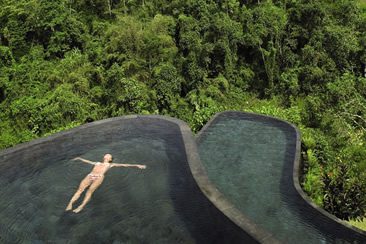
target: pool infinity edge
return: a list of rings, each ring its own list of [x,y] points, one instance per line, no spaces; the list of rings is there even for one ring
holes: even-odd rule
[[[276,122],[280,122],[291,128],[295,131],[296,135],[296,146],[293,167],[292,179],[296,191],[301,197],[304,201],[307,204],[324,216],[338,224],[344,227],[352,230],[366,238],[366,232],[342,220],[326,211],[314,203],[309,196],[305,193],[300,184],[299,180],[302,173],[301,150],[301,135],[299,129],[294,125],[286,121],[272,116],[253,113],[248,112],[232,111],[224,111],[215,114],[203,127],[196,135],[197,141],[199,141],[204,132],[208,129],[215,120],[219,117],[226,114],[247,115],[255,116],[259,120],[260,118]],[[255,229],[256,224],[251,221],[246,217],[242,215],[244,214],[238,215],[229,213],[228,217],[234,222],[238,224],[242,228],[262,243],[273,243],[273,240],[262,239],[262,237],[265,237],[262,231],[258,232],[256,228]],[[220,204],[214,204],[225,214],[225,207]],[[225,199],[220,199],[221,202],[227,201],[231,206],[231,203],[224,197],[222,193],[218,193]],[[232,212],[241,212],[235,208],[237,207],[233,207],[235,210]],[[246,219],[245,223],[241,223],[242,218]],[[211,201],[216,201],[216,199],[212,199],[206,195]],[[268,237],[273,237],[270,233]],[[213,186],[211,187],[217,188],[211,183]]]
[[[286,121],[269,116],[233,111],[225,111],[214,115],[199,132],[194,138],[191,130],[187,124],[183,121],[170,117],[158,115],[129,115],[101,120],[82,125],[72,129],[57,133],[53,135],[37,139],[17,145],[11,148],[5,149],[0,151],[0,157],[5,157],[10,154],[28,147],[48,142],[61,137],[98,125],[114,121],[122,121],[128,119],[133,119],[146,117],[151,118],[166,120],[178,125],[182,136],[188,163],[192,174],[197,184],[202,192],[215,206],[221,212],[244,231],[254,238],[257,242],[264,243],[280,243],[272,234],[266,231],[261,228],[248,218],[240,211],[228,200],[224,196],[209,179],[205,168],[201,162],[196,142],[202,134],[212,123],[218,117],[226,113],[249,114],[277,121],[281,121],[294,129],[296,133],[296,148],[293,171],[293,181],[297,192],[308,204],[317,210],[322,214],[345,227],[353,230],[362,235],[366,236],[366,231],[361,230],[343,221],[314,204],[302,189],[300,185],[299,178],[301,174],[301,160],[300,156],[301,150],[301,142],[299,130],[293,125]]]

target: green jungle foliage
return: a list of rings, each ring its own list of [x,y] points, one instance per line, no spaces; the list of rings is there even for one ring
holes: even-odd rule
[[[300,0],[130,0],[0,0],[0,149],[95,120],[129,114],[160,114],[173,116],[188,122],[195,131],[199,130],[214,113],[224,110],[250,111],[280,117],[297,125],[302,133],[302,154],[304,166],[303,188],[317,204],[342,219],[362,219],[366,212],[366,48],[366,4],[350,0],[324,0],[320,1]]]

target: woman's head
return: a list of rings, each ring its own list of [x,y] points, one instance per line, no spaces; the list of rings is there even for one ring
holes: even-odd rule
[[[113,160],[113,158],[111,154],[105,154],[103,158],[103,161],[106,162],[112,162]]]

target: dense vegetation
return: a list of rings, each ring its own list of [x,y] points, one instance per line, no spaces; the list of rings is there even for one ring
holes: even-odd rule
[[[366,68],[366,8],[352,0],[325,0],[321,1],[301,0],[173,0],[167,1],[153,0],[0,0],[0,149],[95,120],[132,113],[147,114],[163,114],[177,117],[188,122],[194,130],[198,130],[216,112],[229,109],[255,112],[277,116],[293,122],[302,132],[302,154],[305,165],[303,187],[315,202],[342,219],[362,219],[366,212]]]

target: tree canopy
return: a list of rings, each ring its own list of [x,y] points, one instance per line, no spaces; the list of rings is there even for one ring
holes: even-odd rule
[[[366,212],[366,116],[366,3],[352,0],[333,1],[283,0],[153,0],[82,0],[78,1],[60,0],[1,0],[0,8],[0,149],[95,120],[134,113],[171,115],[187,121],[195,131],[199,130],[215,112],[231,109],[269,114],[291,121],[300,128],[302,135],[302,156],[304,164],[303,188],[316,203],[342,219],[362,219]]]

